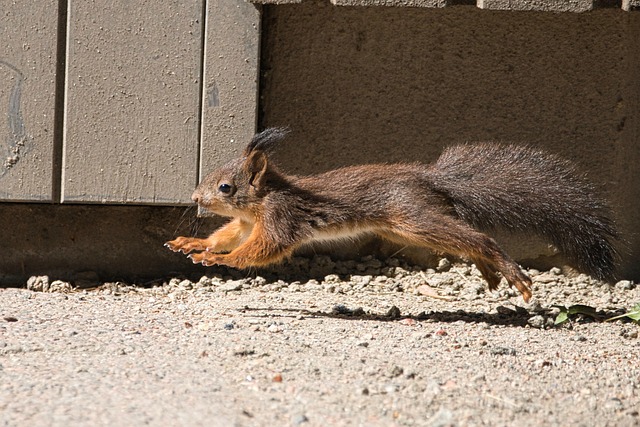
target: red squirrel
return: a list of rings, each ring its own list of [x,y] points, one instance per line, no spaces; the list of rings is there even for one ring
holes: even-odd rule
[[[500,227],[509,230],[536,234],[550,241],[578,268],[600,279],[609,279],[613,275],[617,258],[614,243],[618,235],[605,202],[594,195],[593,186],[580,175],[572,164],[558,157],[529,147],[488,143],[454,146],[446,149],[435,163],[428,165],[419,163],[375,164],[346,167],[311,176],[284,175],[271,161],[270,153],[289,131],[279,128],[269,128],[254,136],[239,159],[233,160],[206,176],[192,195],[193,201],[206,210],[233,219],[206,238],[180,237],[165,243],[172,251],[188,253],[193,262],[205,265],[223,265],[240,269],[277,263],[290,256],[300,246],[319,240],[338,240],[370,233],[400,244],[420,247],[469,259],[475,264],[487,282],[490,290],[496,289],[502,275],[510,286],[515,286],[527,303],[531,297],[531,280],[485,231]]]

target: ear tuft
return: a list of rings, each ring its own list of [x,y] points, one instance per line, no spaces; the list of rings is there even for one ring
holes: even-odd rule
[[[285,138],[290,131],[288,128],[268,128],[254,136],[244,151],[244,155],[248,156],[255,151],[261,151],[268,154],[272,151],[277,143]]]

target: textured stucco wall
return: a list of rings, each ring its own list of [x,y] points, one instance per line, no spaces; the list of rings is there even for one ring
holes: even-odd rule
[[[636,260],[640,255],[640,238],[636,230],[640,217],[640,14],[610,8],[580,14],[481,10],[469,5],[441,9],[365,7],[336,7],[327,3],[305,2],[300,5],[265,6],[264,10],[261,102],[263,126],[288,125],[294,130],[276,156],[285,170],[297,173],[312,173],[352,163],[405,161],[433,161],[444,146],[462,142],[492,140],[531,144],[560,154],[578,163],[610,200],[627,243],[622,269],[625,274],[640,275]],[[549,253],[546,246],[520,238],[503,240],[518,259],[532,259]]]

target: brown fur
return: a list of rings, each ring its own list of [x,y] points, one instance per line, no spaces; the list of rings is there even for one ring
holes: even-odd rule
[[[340,240],[371,233],[392,241],[468,258],[474,262],[493,291],[499,284],[498,272],[528,300],[531,296],[530,280],[496,242],[479,230],[500,225],[546,235],[586,269],[603,275],[612,271],[615,252],[609,242],[617,235],[602,203],[592,198],[589,184],[575,176],[569,164],[554,157],[527,148],[489,144],[455,147],[446,151],[435,165],[409,164],[351,166],[316,175],[303,177],[284,175],[270,161],[267,154],[286,133],[280,129],[268,129],[253,138],[242,157],[209,174],[197,188],[192,197],[195,202],[214,213],[234,219],[205,239],[181,237],[166,243],[173,250],[189,254],[194,263],[225,265],[239,269],[276,263],[290,256],[297,247],[318,240]],[[571,198],[566,203],[551,199],[557,194]],[[558,224],[553,223],[555,215],[571,215]],[[582,244],[591,246],[587,259],[582,252]],[[575,215],[572,209],[586,210]]]

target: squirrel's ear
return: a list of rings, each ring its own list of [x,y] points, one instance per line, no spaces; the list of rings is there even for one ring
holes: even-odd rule
[[[262,151],[266,153],[270,153],[278,142],[285,138],[289,132],[289,128],[268,128],[254,136],[244,151],[244,155],[248,156],[255,151]]]
[[[260,151],[255,151],[250,154],[245,163],[245,167],[251,176],[249,182],[250,185],[256,188],[260,188],[263,184],[265,173],[267,169],[268,163],[267,157],[264,152]]]

